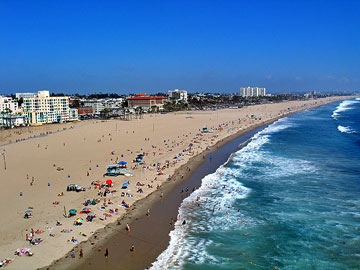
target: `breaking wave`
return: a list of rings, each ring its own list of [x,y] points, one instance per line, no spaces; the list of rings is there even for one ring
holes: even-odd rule
[[[340,132],[345,133],[351,133],[349,134],[353,133],[356,133],[351,127],[347,126],[347,127],[339,125],[338,126],[337,128]]]
[[[245,199],[251,192],[251,189],[244,186],[238,179],[238,168],[225,167],[222,165],[215,172],[204,177],[200,188],[194,191],[189,197],[185,198],[180,207],[178,213],[181,218],[175,223],[175,229],[170,232],[170,240],[169,245],[166,250],[161,253],[150,269],[156,270],[161,269],[182,269],[186,261],[190,261],[196,265],[204,263],[213,264],[218,264],[223,262],[224,258],[209,254],[207,251],[208,247],[215,244],[211,239],[198,237],[201,234],[208,233],[214,231],[227,231],[239,229],[242,225],[242,221],[246,221],[247,226],[261,222],[240,213],[233,206],[237,200]],[[233,161],[235,165],[239,159],[255,158],[255,156],[262,146],[270,141],[271,134],[281,131],[293,125],[289,119],[284,118],[277,121],[263,130],[254,135],[248,144],[233,155]],[[186,223],[182,224],[185,219]]]
[[[359,103],[359,99],[354,100],[346,100],[341,102],[336,108],[333,112],[332,117],[333,118],[336,120],[337,120],[337,117],[341,115],[339,114],[344,111],[346,111],[352,109],[351,105],[358,103]]]

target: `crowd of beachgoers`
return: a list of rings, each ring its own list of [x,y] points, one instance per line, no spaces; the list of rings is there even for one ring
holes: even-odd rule
[[[294,102],[256,106],[234,110],[224,110],[213,112],[196,112],[190,118],[182,113],[153,116],[149,115],[144,119],[129,122],[116,120],[92,122],[86,125],[60,127],[54,131],[41,132],[32,140],[16,139],[17,143],[7,144],[0,149],[6,155],[7,169],[0,168],[0,178],[6,180],[2,192],[1,210],[9,217],[9,223],[1,222],[1,238],[0,253],[3,257],[0,267],[19,268],[23,265],[27,265],[29,269],[43,267],[70,252],[72,258],[84,258],[84,249],[75,251],[75,246],[80,242],[88,240],[91,235],[108,224],[114,222],[132,210],[132,204],[157,190],[160,197],[164,196],[161,185],[168,180],[182,181],[184,174],[176,173],[176,169],[183,165],[191,172],[192,168],[187,162],[193,157],[212,147],[218,142],[233,134],[260,125],[266,121],[280,117],[288,113],[308,108],[332,101],[332,99],[308,102]],[[106,170],[108,165],[118,166],[126,172],[118,176],[108,175]],[[130,234],[130,224],[124,224],[124,229]],[[36,257],[38,261],[31,260],[27,261],[24,257]],[[150,216],[150,208],[142,214]],[[128,251],[135,251],[135,246],[130,246]],[[109,254],[107,249],[104,255]],[[6,207],[3,202],[8,202]]]

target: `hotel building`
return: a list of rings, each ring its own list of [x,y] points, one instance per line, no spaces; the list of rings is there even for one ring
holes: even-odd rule
[[[23,110],[26,115],[28,125],[29,124],[40,124],[60,122],[78,120],[78,113],[77,109],[69,109],[69,97],[65,96],[58,96],[50,97],[49,91],[38,91],[37,97],[27,97],[23,98]]]

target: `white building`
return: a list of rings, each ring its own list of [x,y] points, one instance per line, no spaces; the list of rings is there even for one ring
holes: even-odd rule
[[[9,113],[13,113],[18,112],[18,105],[17,101],[14,100],[10,97],[8,97],[0,96],[0,112]]]
[[[38,91],[37,97],[27,97],[23,98],[23,110],[26,115],[28,124],[39,124],[59,122],[78,120],[78,114],[74,110],[78,109],[69,109],[69,97],[65,96],[58,96],[50,97],[49,91],[44,91]]]
[[[182,90],[177,89],[173,90],[169,90],[168,93],[169,97],[169,101],[175,100],[176,102],[181,101],[187,102],[187,92],[186,90]]]
[[[109,111],[116,110],[122,108],[122,104],[124,100],[123,98],[109,98],[105,99],[98,99],[88,100],[84,100],[84,106],[93,108],[93,114],[101,114],[101,110],[102,112],[105,108],[111,110]]]
[[[240,88],[240,96],[245,97],[252,97],[265,96],[266,94],[266,88],[252,87],[248,87],[246,88]]]
[[[17,99],[26,98],[32,98],[37,96],[37,94],[35,93],[16,93],[15,95]]]
[[[0,127],[8,128],[12,128],[22,126],[26,126],[26,118],[24,114],[18,113],[14,114],[0,113]]]
[[[93,109],[93,114],[97,114],[97,115],[101,114],[101,111],[103,111],[105,107],[105,100],[103,99],[96,99],[92,100],[88,100],[84,101],[84,106],[87,107],[92,107]]]

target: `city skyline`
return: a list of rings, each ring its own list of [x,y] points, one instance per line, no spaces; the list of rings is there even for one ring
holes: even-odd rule
[[[291,1],[262,1],[250,2],[228,1],[224,3],[212,1],[199,1],[165,2],[157,1],[117,2],[113,1],[102,3],[81,1],[77,2],[63,1],[59,3],[42,1],[30,2],[17,2],[5,1],[0,4],[0,24],[2,35],[0,46],[0,94],[13,94],[17,92],[34,92],[45,89],[55,92],[86,94],[100,92],[112,92],[123,94],[145,92],[149,94],[176,89],[185,89],[191,93],[195,91],[237,93],[241,87],[253,85],[266,88],[269,93],[288,91],[360,91],[359,53],[360,39],[358,32],[360,21],[357,15],[360,10],[360,3],[356,1]]]

